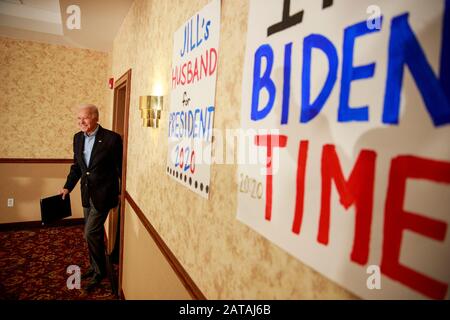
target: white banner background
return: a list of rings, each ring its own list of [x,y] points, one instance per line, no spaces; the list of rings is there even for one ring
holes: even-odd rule
[[[448,298],[448,285],[450,281],[450,237],[447,232],[450,219],[450,189],[448,180],[450,153],[450,128],[448,124],[435,126],[409,68],[405,64],[401,95],[399,124],[382,123],[389,58],[389,45],[392,35],[391,27],[393,18],[408,13],[408,21],[435,75],[438,79],[443,38],[444,1],[405,1],[339,0],[323,10],[321,1],[290,1],[290,15],[304,10],[302,22],[268,37],[267,32],[268,27],[282,21],[283,0],[264,1],[252,0],[250,6],[245,62],[243,76],[241,123],[243,129],[279,129],[279,134],[287,137],[286,147],[275,149],[275,167],[280,167],[273,175],[273,186],[271,220],[265,219],[267,182],[264,165],[240,164],[238,171],[238,199],[237,218],[300,260],[363,298],[401,299],[418,298]],[[382,242],[393,237],[386,226],[385,213],[392,159],[408,155],[442,163],[440,174],[446,181],[437,182],[427,179],[407,179],[404,201],[400,204],[404,210],[437,221],[445,228],[444,239],[436,240],[406,228],[401,234],[399,263],[439,283],[442,290],[431,289],[431,293],[410,285],[394,277],[388,276],[381,269],[381,289],[369,289],[367,268],[371,265],[380,266],[384,252],[383,245],[390,248],[397,243]],[[374,187],[368,261],[361,265],[350,260],[355,234],[355,204],[346,209],[341,204],[335,180],[331,180],[329,243],[325,244],[317,242],[321,208],[323,147],[328,144],[334,145],[344,178],[348,179],[362,150],[375,151]],[[312,34],[322,35],[331,42],[337,53],[337,76],[331,92],[319,114],[308,122],[300,123],[304,39]],[[349,71],[343,68],[343,54],[345,28],[369,19],[373,13],[367,11],[370,5],[377,5],[382,16],[381,30],[356,37],[353,49],[353,67],[375,64],[374,75],[350,82],[348,105],[352,108],[368,105],[368,121],[338,121],[338,109],[342,92],[342,74]],[[251,119],[253,84],[256,51],[264,44],[269,44],[273,52],[273,65],[269,75],[275,86],[275,98],[273,107],[267,115],[258,120]],[[299,234],[292,232],[297,193],[296,183],[300,141],[307,141],[303,218]],[[310,101],[314,101],[323,87],[329,71],[328,59],[324,52],[314,48],[311,55],[311,90]],[[285,68],[285,48],[292,42],[289,107],[287,124],[281,124]],[[259,112],[267,105],[269,97],[268,89],[264,87],[259,92]],[[268,66],[267,59],[262,57],[258,77],[262,77]],[[251,188],[260,186],[261,199]]]
[[[169,136],[167,162],[167,174],[177,181],[203,197],[208,199],[210,188],[211,142],[215,105],[215,97],[219,47],[220,19],[220,0],[213,0],[200,11],[193,16],[175,32],[173,53],[171,102],[169,116]]]

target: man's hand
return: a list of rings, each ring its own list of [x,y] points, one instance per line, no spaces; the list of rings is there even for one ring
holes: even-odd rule
[[[61,196],[62,194],[62,199],[64,200],[66,195],[70,193],[69,190],[64,188],[65,189],[61,189],[59,193]]]

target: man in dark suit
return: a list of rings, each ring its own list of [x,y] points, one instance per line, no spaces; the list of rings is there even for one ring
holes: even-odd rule
[[[106,261],[104,237],[104,224],[110,209],[116,207],[119,201],[122,160],[122,140],[119,134],[103,128],[98,124],[99,116],[97,107],[89,104],[79,106],[78,123],[81,131],[75,134],[73,142],[74,162],[67,177],[66,183],[60,192],[63,198],[72,191],[81,177],[81,196],[85,222],[84,235],[88,245],[90,262],[90,269],[82,275],[82,279],[91,278],[85,290],[89,291],[99,284],[106,274]]]

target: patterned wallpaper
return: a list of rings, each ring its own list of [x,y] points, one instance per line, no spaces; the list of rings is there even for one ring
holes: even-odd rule
[[[167,118],[170,101],[169,89],[170,85],[173,33],[191,16],[206,4],[208,0],[176,0],[167,1],[135,0],[114,42],[112,61],[112,73],[116,79],[130,68],[132,69],[127,177],[127,190],[198,286],[208,299],[336,299],[355,298],[350,293],[303,264],[240,222],[236,220],[237,165],[211,165],[211,191],[209,200],[203,199],[166,176],[165,170],[167,147]],[[220,46],[216,98],[215,129],[239,128],[242,73],[247,27],[248,1],[240,0],[222,0]],[[160,129],[142,128],[138,105],[138,96],[150,94],[157,85],[163,86],[165,97]]]
[[[110,128],[111,118],[111,107],[106,106],[108,91],[107,85],[108,73],[108,54],[94,51],[0,37],[0,103],[0,121],[2,128],[0,132],[0,158],[72,158],[72,136],[78,129],[76,123],[75,108],[77,104],[89,102],[98,105],[100,109],[100,123]]]

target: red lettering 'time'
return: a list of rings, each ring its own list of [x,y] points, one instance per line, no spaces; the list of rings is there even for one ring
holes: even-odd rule
[[[395,280],[397,280],[409,287],[422,293],[431,298],[438,299],[443,299],[448,289],[448,285],[400,264],[399,260],[400,254],[403,231],[407,229],[441,242],[445,239],[447,227],[447,223],[419,215],[419,214],[403,211],[403,205],[406,188],[406,182],[408,178],[417,179],[425,179],[442,183],[450,183],[450,163],[425,159],[412,156],[400,156],[392,160],[389,178],[389,184],[385,207],[384,232],[381,268],[382,273]]]
[[[382,251],[380,264],[382,274],[430,298],[437,299],[444,299],[448,289],[448,284],[400,264],[400,257],[403,235],[403,231],[408,230],[441,242],[445,241],[447,229],[447,222],[430,218],[416,213],[406,212],[403,208],[406,190],[406,179],[419,179],[433,181],[439,183],[450,184],[450,162],[437,161],[407,155],[394,158],[391,163],[385,206]],[[360,265],[367,264],[370,252],[371,230],[373,210],[374,185],[375,179],[377,153],[372,150],[362,150],[359,155],[347,179],[344,176],[335,145],[324,145],[322,149],[321,168],[321,203],[317,242],[327,246],[329,242],[331,207],[330,205],[332,184],[334,182],[339,195],[340,202],[346,210],[354,204],[355,210],[354,237],[352,250],[350,260]],[[299,146],[297,165],[295,209],[292,230],[293,234],[300,234],[303,216],[303,209],[305,190],[305,176],[307,164],[309,141],[301,140]],[[271,220],[272,214],[273,152],[276,147],[282,148],[286,146],[288,137],[281,135],[264,135],[255,137],[255,145],[267,147],[267,163],[265,217],[267,221]]]
[[[368,261],[371,223],[372,221],[373,197],[375,166],[376,154],[374,151],[362,150],[353,169],[347,182],[343,175],[337,154],[334,145],[325,145],[323,148],[321,164],[322,180],[321,208],[320,213],[319,229],[317,238],[319,243],[328,244],[329,239],[331,183],[334,179],[340,198],[340,202],[346,210],[353,204],[355,204],[355,226],[353,247],[351,255],[351,260],[363,265]]]
[[[267,170],[266,179],[266,198],[265,219],[269,221],[271,220],[272,206],[272,179],[273,157],[273,149],[276,147],[285,147],[287,143],[287,136],[283,135],[256,135],[254,143],[258,146],[267,146],[267,161],[266,166]]]
[[[334,145],[324,145],[322,153],[321,167],[322,177],[322,184],[321,205],[318,238],[318,242],[327,245],[329,241],[330,215],[330,208],[331,186],[332,180],[335,181],[340,197],[341,204],[347,209],[354,203],[356,208],[355,215],[355,231],[354,242],[350,260],[362,265],[367,263],[369,254],[370,230],[372,220],[373,196],[376,152],[363,149],[360,154],[353,170],[347,182],[344,178],[336,151]],[[292,233],[299,234],[303,216],[303,210],[305,179],[306,160],[308,148],[308,141],[301,141],[299,150],[297,174],[296,204]]]

